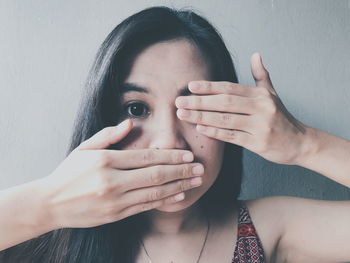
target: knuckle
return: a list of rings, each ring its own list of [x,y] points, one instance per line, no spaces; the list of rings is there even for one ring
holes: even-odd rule
[[[187,178],[187,177],[189,173],[189,169],[190,169],[189,165],[183,165],[182,169],[181,167],[182,173],[182,178]]]
[[[110,177],[107,175],[103,173],[99,173],[98,175],[95,183],[97,191],[96,192],[97,196],[101,197],[104,196],[109,193],[113,190],[113,187],[110,181]]]
[[[151,202],[160,199],[161,193],[160,195],[160,190],[152,190],[149,194],[147,201]]]
[[[150,177],[150,183],[153,185],[157,185],[162,183],[162,179],[160,166],[155,166],[152,170]]]
[[[108,151],[102,151],[104,150],[100,151],[99,152],[97,156],[97,160],[96,163],[97,167],[101,168],[108,167],[110,163],[111,159],[109,154]]]
[[[189,182],[187,181],[179,181],[178,185],[179,183],[179,190],[182,192],[188,189],[189,188],[188,185],[189,187]]]
[[[170,157],[169,158],[172,163],[177,163],[182,162],[182,157],[183,153],[177,153],[175,154],[171,152],[169,152]]]
[[[202,105],[202,100],[201,96],[195,96],[194,105],[194,107],[198,108],[199,107]]]
[[[156,155],[154,151],[148,151],[143,154],[143,159],[144,163],[152,163],[154,162],[156,157],[154,156]]]
[[[233,96],[224,94],[222,94],[223,102],[225,108],[229,108],[232,107],[233,103],[234,105],[234,100]]]
[[[223,113],[225,114],[221,114],[221,121],[220,119],[221,125],[226,126],[232,122],[232,115],[227,113]]]
[[[236,139],[236,131],[235,130],[232,130],[228,131],[226,136],[228,140],[232,140]]]
[[[203,113],[201,111],[197,111],[196,121],[200,123],[203,121]]]

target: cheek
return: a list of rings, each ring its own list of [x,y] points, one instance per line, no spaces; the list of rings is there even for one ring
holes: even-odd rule
[[[125,137],[119,142],[113,145],[113,149],[123,150],[132,149],[138,149],[143,148],[143,139],[142,141],[143,136],[143,132],[141,128],[142,127],[133,127],[133,128],[127,136]]]
[[[210,157],[211,155],[216,156],[220,155],[224,148],[224,142],[219,141],[215,139],[210,138],[203,135],[195,135],[194,137],[195,139],[191,141],[191,146],[192,150],[196,152],[199,155],[203,156],[207,156],[206,158]]]
[[[222,163],[224,148],[225,143],[202,135],[195,135],[195,140],[192,141],[191,147],[197,161],[203,163],[207,172],[212,175],[218,173]]]

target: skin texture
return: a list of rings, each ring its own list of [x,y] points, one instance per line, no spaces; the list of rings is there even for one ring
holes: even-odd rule
[[[134,62],[129,75],[124,83],[130,83],[147,88],[147,93],[143,92],[131,91],[125,93],[122,97],[122,102],[124,105],[134,101],[138,101],[147,106],[148,110],[147,114],[143,117],[136,118],[130,114],[126,117],[133,118],[134,129],[124,140],[121,149],[140,149],[144,148],[159,149],[184,149],[192,151],[196,160],[204,165],[203,185],[199,187],[186,192],[186,198],[182,202],[156,208],[157,210],[167,212],[174,212],[182,210],[190,206],[198,200],[209,188],[215,180],[221,167],[224,143],[198,133],[195,125],[179,120],[176,115],[175,99],[178,97],[180,91],[187,86],[189,81],[199,79],[204,79],[209,80],[209,74],[206,64],[193,46],[188,42],[184,40],[180,41],[173,41],[154,44],[145,50],[138,56]]]
[[[198,255],[198,249],[203,245],[203,238],[206,234],[207,228],[206,219],[200,216],[196,201],[207,191],[217,178],[223,159],[224,142],[201,134],[196,129],[196,125],[180,120],[176,114],[175,100],[183,89],[188,87],[188,83],[193,80],[211,80],[206,64],[195,47],[185,40],[178,40],[154,44],[145,50],[135,59],[129,75],[124,82],[146,88],[148,92],[128,91],[122,97],[122,103],[127,106],[133,101],[143,102],[147,107],[147,113],[141,118],[132,118],[133,124],[133,130],[119,144],[120,149],[127,150],[148,148],[153,149],[183,149],[191,151],[194,156],[194,161],[203,164],[204,168],[203,181],[202,185],[185,192],[185,199],[179,202],[163,205],[147,212],[152,220],[152,231],[143,240],[154,262],[170,262],[176,258],[175,262],[193,262]],[[228,224],[219,228],[213,224],[207,241],[222,237],[225,242],[235,238],[233,225],[234,221],[230,216]],[[226,261],[230,259],[232,246],[230,242],[220,248]],[[144,251],[141,250],[136,262],[146,262]],[[125,118],[131,118],[130,113],[126,107]],[[160,243],[164,249],[158,249]],[[167,251],[174,251],[168,254]]]
[[[287,164],[296,164],[298,158],[304,150],[306,126],[297,120],[287,111],[274,88],[267,72],[263,65],[259,54],[254,54],[251,59],[252,73],[257,86],[246,86],[239,84],[223,81],[219,82],[199,81],[193,81],[189,83],[189,87],[190,91],[200,96],[187,97],[178,97],[175,104],[178,108],[177,114],[180,119],[190,123],[196,124],[197,131],[210,137],[220,140],[239,145],[256,153],[268,160],[276,163]]]
[[[211,82],[205,64],[195,48],[185,41],[170,41],[151,46],[137,57],[127,81],[147,87],[149,92],[127,92],[123,98],[123,103],[133,100],[143,101],[148,107],[143,118],[133,118],[115,127],[106,127],[81,144],[47,177],[0,192],[0,210],[7,212],[0,217],[0,250],[61,227],[89,227],[116,221],[134,214],[146,211],[153,218],[153,232],[143,240],[155,262],[194,262],[203,243],[207,225],[198,212],[196,202],[209,188],[216,179],[221,164],[224,142],[240,145],[273,162],[301,166],[317,172],[350,188],[350,141],[302,124],[286,110],[276,92],[259,54],[253,54],[251,61],[252,74],[257,86],[248,86],[227,82]],[[350,262],[348,245],[350,213],[350,201],[327,201],[293,197],[274,196],[246,201],[251,216],[264,247],[267,262]],[[211,226],[201,262],[230,262],[236,240],[237,215],[231,214],[225,224]],[[189,182],[195,177],[191,170],[200,163],[205,167],[200,173],[203,183],[195,189]],[[184,97],[177,93],[188,85],[192,95]],[[185,192],[185,200],[177,202],[174,198],[175,194]],[[121,150],[104,150],[109,146],[120,142]],[[136,262],[148,262],[142,250]],[[182,159],[182,155],[191,152],[191,157],[186,161]],[[128,108],[124,106],[126,118],[130,118]]]

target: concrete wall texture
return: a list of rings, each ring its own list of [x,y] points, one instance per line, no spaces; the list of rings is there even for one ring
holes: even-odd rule
[[[48,175],[65,157],[74,118],[84,82],[98,47],[109,32],[123,19],[141,9],[155,5],[163,5],[175,7],[191,7],[206,17],[219,29],[234,59],[240,83],[254,86],[249,61],[251,54],[256,51],[260,52],[278,93],[288,110],[298,119],[308,125],[350,140],[350,1],[302,0],[239,0],[149,1],[100,1],[86,0],[82,1],[0,0],[0,7],[0,176],[0,189],[9,187]],[[350,200],[350,190],[318,174],[300,167],[280,165],[269,162],[249,151],[244,152],[244,177],[240,199],[249,199],[275,195],[291,195],[317,199],[340,200]]]

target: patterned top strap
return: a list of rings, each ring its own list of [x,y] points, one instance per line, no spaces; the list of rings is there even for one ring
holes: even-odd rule
[[[237,236],[237,241],[234,253],[234,256],[231,263],[265,263],[264,251],[261,242],[251,219],[248,209],[243,201],[239,201],[238,231]]]

